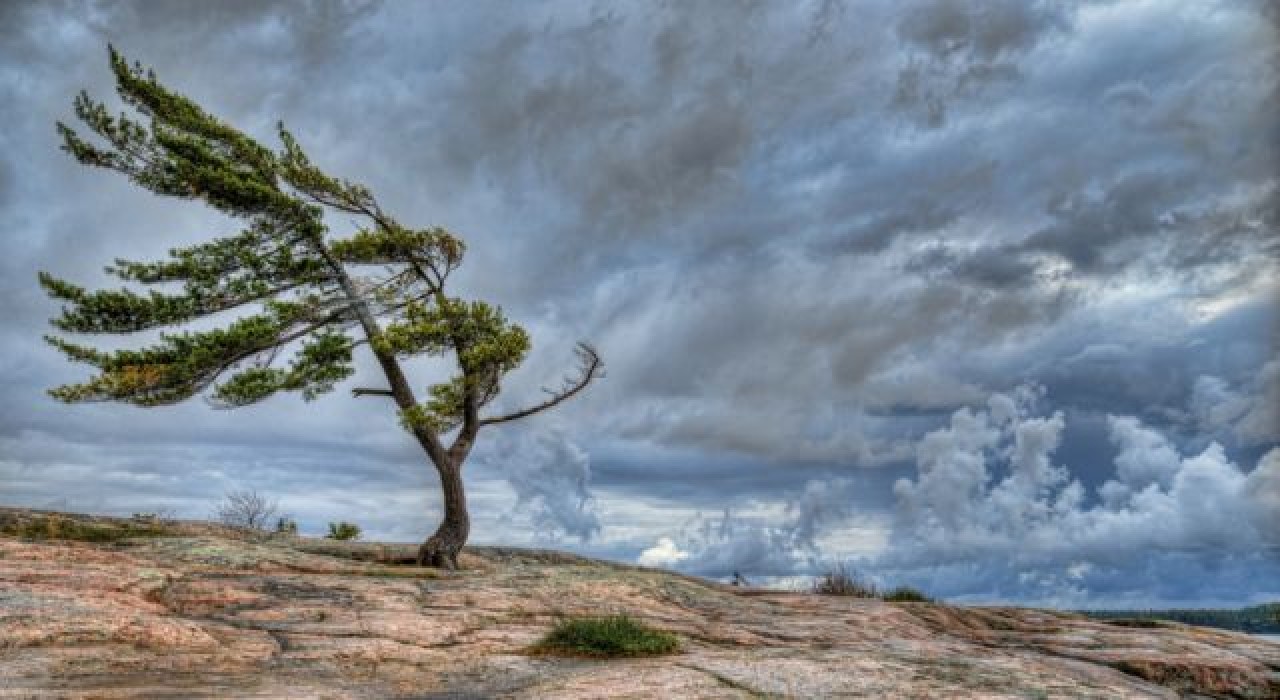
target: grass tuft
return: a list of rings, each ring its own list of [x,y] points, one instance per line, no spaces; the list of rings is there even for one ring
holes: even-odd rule
[[[654,629],[626,615],[600,617],[569,618],[559,621],[545,637],[531,648],[532,653],[554,655],[599,658],[631,657],[670,654],[679,651],[679,640],[674,634]]]
[[[908,586],[900,586],[881,594],[881,599],[888,602],[934,602],[934,600],[919,590]]]
[[[871,599],[877,598],[887,602],[935,602],[933,599],[918,589],[908,586],[901,586],[886,590],[878,588],[875,584],[861,578],[848,566],[841,564],[829,568],[813,580],[811,592],[819,595],[842,596]]]
[[[841,564],[829,569],[814,580],[811,592],[822,595],[845,596],[863,598],[874,598],[879,596],[876,586],[862,580],[847,566]]]

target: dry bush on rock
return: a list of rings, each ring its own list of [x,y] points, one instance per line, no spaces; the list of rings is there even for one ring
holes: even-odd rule
[[[265,530],[275,517],[278,509],[278,501],[253,490],[246,489],[228,492],[221,503],[217,506],[216,515],[218,521],[227,526],[252,530]]]

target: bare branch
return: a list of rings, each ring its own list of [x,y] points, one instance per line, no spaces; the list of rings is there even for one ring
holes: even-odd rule
[[[228,526],[253,530],[265,530],[267,525],[278,509],[278,501],[253,490],[246,489],[228,492],[218,506],[215,514],[220,522]]]
[[[438,293],[443,291],[446,274],[442,274],[430,260],[423,261],[434,276],[434,279],[425,272],[417,260],[410,261],[410,268],[427,286],[432,293]]]
[[[529,408],[509,414],[481,419],[479,425],[488,425],[511,421],[529,416],[551,408],[574,396],[594,380],[603,376],[604,365],[597,351],[588,343],[578,343],[575,349],[580,365],[578,374],[565,380],[564,386],[559,391],[551,391],[551,397],[545,401]]]
[[[377,396],[394,397],[394,392],[388,389],[366,388],[354,388],[351,390],[354,397],[359,397],[369,395]]]

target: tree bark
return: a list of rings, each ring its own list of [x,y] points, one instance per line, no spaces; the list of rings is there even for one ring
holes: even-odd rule
[[[461,464],[457,462],[449,462],[438,468],[441,481],[444,504],[444,516],[437,530],[421,546],[418,553],[418,564],[453,570],[458,568],[458,554],[469,537],[469,516],[467,510],[463,482],[461,476]]]

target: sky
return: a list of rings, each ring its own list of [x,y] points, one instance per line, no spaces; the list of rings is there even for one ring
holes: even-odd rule
[[[271,496],[312,535],[337,519],[359,523],[369,538],[417,542],[433,529],[440,512],[437,478],[386,402],[338,391],[309,403],[291,394],[231,412],[195,399],[173,408],[57,404],[44,391],[85,375],[40,340],[59,308],[36,285],[38,269],[90,286],[110,284],[102,268],[114,258],[161,259],[169,248],[237,231],[237,223],[194,203],[159,198],[106,171],[83,168],[59,150],[54,122],[74,120],[70,103],[81,88],[115,106],[106,44],[155,69],[161,80],[270,146],[281,119],[323,169],[372,187],[385,209],[409,226],[446,226],[469,244],[454,291],[496,303],[532,334],[534,351],[505,387],[496,409],[523,407],[571,368],[574,341],[593,341],[608,365],[608,377],[553,413],[485,430],[465,470],[475,542],[561,548],[600,557],[787,586],[842,562],[882,585],[912,584],[949,601],[1066,606],[1233,605],[1280,599],[1280,338],[1277,331],[1280,204],[1280,12],[1267,1],[891,2],[512,3],[0,2],[0,393],[0,504],[119,514],[154,511],[207,518],[226,491],[250,488]],[[363,356],[350,386],[379,386],[375,363]],[[442,377],[437,364],[410,367],[420,388]],[[353,224],[332,216],[334,236]]]

